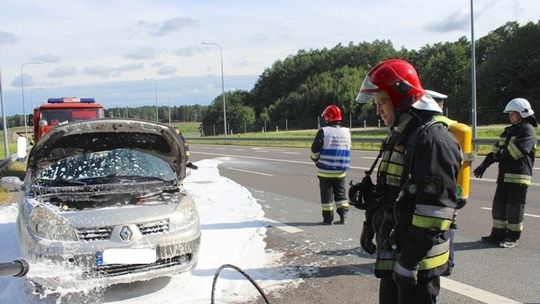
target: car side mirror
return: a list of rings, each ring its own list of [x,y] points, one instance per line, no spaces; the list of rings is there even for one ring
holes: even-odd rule
[[[18,191],[22,189],[23,181],[20,180],[19,177],[15,176],[5,176],[0,179],[0,187],[2,187],[8,190],[9,191]]]

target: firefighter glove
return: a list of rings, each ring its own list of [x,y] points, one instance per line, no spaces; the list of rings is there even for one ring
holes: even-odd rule
[[[361,246],[368,254],[372,254],[376,252],[376,247],[373,241],[375,234],[374,230],[370,222],[365,221],[363,224],[363,227],[360,240]]]
[[[481,163],[473,172],[474,176],[478,178],[482,178],[483,175],[487,168],[488,167],[483,164],[485,163]]]
[[[417,284],[418,268],[418,266],[412,267],[406,267],[402,265],[401,265],[399,261],[398,260],[395,264],[393,274],[393,279],[396,284],[405,285],[411,285],[413,286]]]

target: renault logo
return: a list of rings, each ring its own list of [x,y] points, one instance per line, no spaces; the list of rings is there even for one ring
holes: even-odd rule
[[[128,226],[123,226],[121,229],[119,234],[122,240],[125,241],[129,241],[131,238],[133,234],[131,230]]]

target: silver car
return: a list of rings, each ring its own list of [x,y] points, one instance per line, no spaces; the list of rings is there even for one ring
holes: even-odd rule
[[[201,235],[199,215],[193,200],[183,189],[182,182],[186,174],[186,153],[184,143],[172,128],[165,125],[144,121],[125,119],[99,119],[58,126],[53,129],[37,143],[29,153],[27,170],[22,189],[24,194],[20,202],[17,223],[17,232],[22,253],[31,263],[30,276],[33,263],[58,266],[77,274],[77,280],[87,283],[91,279],[107,285],[168,276],[192,269],[197,261]],[[55,288],[64,283],[61,277],[37,275],[29,278],[46,288]]]

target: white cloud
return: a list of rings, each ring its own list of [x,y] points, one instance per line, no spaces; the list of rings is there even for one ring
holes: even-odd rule
[[[23,83],[25,87],[28,87],[36,85],[34,80],[31,75],[24,73],[23,72],[22,77]],[[21,75],[15,76],[11,83],[11,86],[16,87],[21,87]]]
[[[12,44],[16,43],[18,39],[17,38],[14,34],[8,32],[0,31],[0,45],[5,44]]]
[[[174,51],[174,54],[181,57],[191,57],[201,53],[208,52],[208,48],[200,46],[191,46],[187,47],[184,47]]]
[[[145,29],[150,36],[162,36],[177,32],[183,29],[199,25],[199,21],[195,19],[188,17],[177,17],[157,23],[150,22],[144,21],[139,21],[135,26]]]
[[[76,68],[72,66],[64,66],[56,68],[47,74],[48,77],[57,78],[62,78],[67,77],[74,76],[78,73]]]
[[[32,60],[37,61],[44,63],[54,63],[59,62],[61,61],[59,57],[53,54],[49,54],[47,53],[48,54],[43,54],[33,57]]]
[[[108,67],[104,66],[95,66],[91,67],[87,67],[83,69],[83,73],[90,76],[96,76],[105,78],[110,77],[113,72],[114,74],[115,69],[113,68]]]
[[[173,66],[163,66],[158,70],[158,74],[163,76],[167,76],[175,74],[177,69]]]
[[[138,60],[141,59],[151,59],[155,57],[155,53],[156,53],[152,48],[144,47],[129,53],[124,56],[125,58]]]

